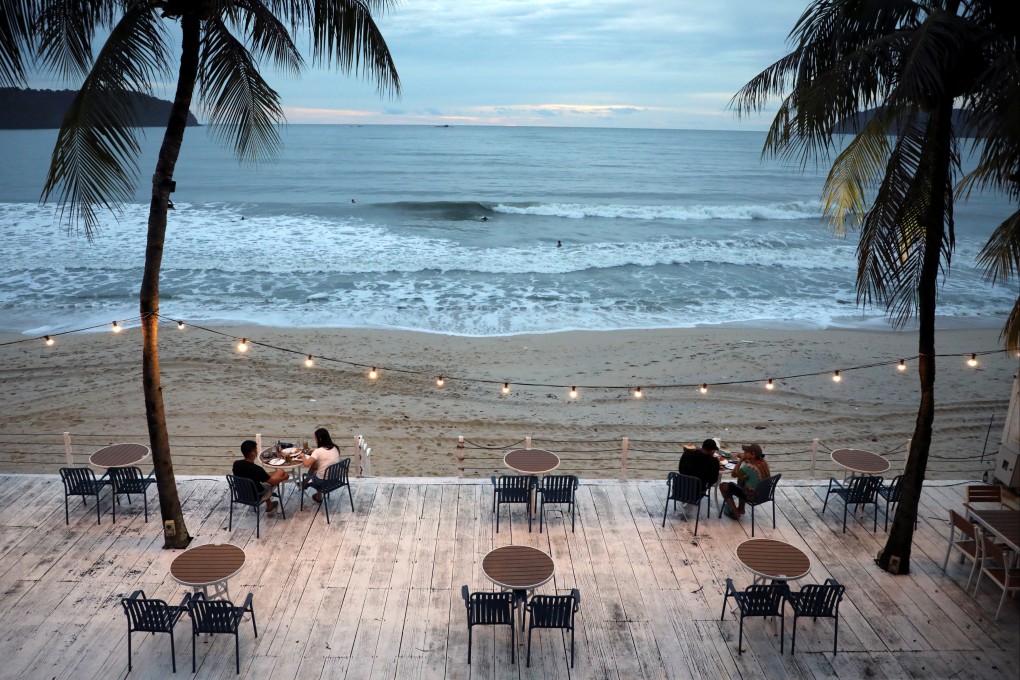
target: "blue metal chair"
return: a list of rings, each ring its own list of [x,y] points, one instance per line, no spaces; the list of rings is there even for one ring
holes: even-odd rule
[[[68,497],[73,496],[82,496],[83,504],[87,506],[86,497],[91,496],[96,498],[97,524],[101,524],[101,513],[99,505],[99,493],[110,483],[107,474],[97,480],[91,468],[83,467],[66,467],[59,470],[64,489],[65,501],[65,524],[69,525]]]
[[[574,633],[576,613],[578,612],[581,596],[577,588],[571,590],[571,595],[534,595],[526,606],[526,610],[530,613],[528,627],[527,667],[530,667],[531,635],[533,628],[556,628],[570,631],[571,641],[571,669],[574,665]]]
[[[791,656],[794,652],[796,638],[797,618],[804,616],[809,616],[815,619],[820,618],[833,618],[835,622],[835,629],[833,649],[834,657],[837,651],[838,637],[839,605],[845,592],[845,587],[839,584],[835,579],[828,578],[823,585],[813,584],[806,585],[798,592],[789,592],[786,597],[794,613],[793,627],[791,643]]]
[[[493,487],[493,512],[496,512],[496,532],[499,532],[499,506],[505,504],[509,505],[516,504],[524,504],[527,510],[529,533],[531,532],[532,520],[531,513],[532,491],[536,488],[538,481],[537,477],[532,475],[518,475],[516,476],[494,476],[490,477]]]
[[[278,490],[273,490],[269,497],[261,493],[253,480],[232,475],[226,475],[231,494],[231,500],[229,508],[229,520],[228,529],[232,531],[232,517],[234,504],[240,504],[250,507],[255,511],[256,521],[256,538],[260,538],[260,517],[259,506],[263,505],[268,498],[275,497],[280,500],[279,505],[282,517],[286,519],[282,498]]]
[[[468,664],[471,665],[472,637],[472,628],[477,625],[508,625],[511,631],[511,663],[515,663],[515,627],[516,603],[512,593],[507,591],[501,592],[477,592],[471,593],[467,585],[463,585],[461,592],[467,611],[468,639]]]
[[[878,490],[882,483],[882,478],[875,476],[854,476],[845,486],[835,478],[830,478],[829,486],[827,491],[823,508],[824,514],[830,494],[838,495],[844,502],[843,525],[843,533],[846,533],[846,526],[848,509],[851,504],[855,506],[855,511],[859,506],[870,504],[874,506],[874,521],[873,532],[877,530],[877,518],[878,504],[877,500]]]
[[[250,613],[255,637],[258,637],[252,601],[254,595],[249,592],[242,606],[236,606],[228,600],[209,600],[201,593],[196,593],[187,604],[192,623],[193,673],[196,673],[196,637],[201,634],[213,635],[223,633],[232,634],[235,638],[235,659],[236,673],[239,674],[239,626],[245,613]]]
[[[113,521],[116,521],[116,507],[119,496],[126,495],[129,503],[131,502],[131,495],[143,495],[145,523],[148,521],[147,502],[147,488],[156,482],[151,472],[148,476],[143,476],[139,467],[113,467],[108,470],[112,492],[113,502]]]
[[[122,598],[122,603],[128,623],[128,651],[129,673],[132,669],[132,649],[131,636],[133,632],[168,633],[170,638],[173,672],[176,673],[176,665],[174,635],[174,626],[188,609],[191,595],[187,593],[179,606],[168,605],[165,601],[158,599],[147,599],[143,590],[136,590],[127,598]]]
[[[677,472],[670,472],[667,479],[668,489],[662,525],[664,528],[669,505],[669,501],[673,501],[675,511],[678,502],[697,505],[696,523],[694,533],[696,537],[700,520],[701,500],[706,497],[702,490],[702,481],[696,477],[681,474]],[[686,520],[686,511],[681,508],[684,514]]]
[[[331,523],[329,517],[328,499],[330,493],[347,486],[352,512],[354,511],[353,500],[349,478],[349,467],[352,460],[348,457],[325,468],[323,482],[316,490],[322,495],[327,524]],[[302,489],[300,506],[303,511],[304,492]]]
[[[571,475],[547,475],[542,480],[538,488],[538,493],[540,497],[539,515],[540,519],[540,534],[543,530],[544,520],[544,508],[546,504],[569,504],[571,515],[571,527],[573,533],[575,525],[575,509],[576,493],[579,483],[578,477]]]
[[[739,620],[738,655],[742,653],[743,620],[748,617],[770,617],[779,616],[781,620],[780,626],[781,636],[781,655],[783,651],[785,631],[784,599],[790,590],[785,583],[775,583],[768,585],[750,585],[746,591],[739,591],[734,587],[732,579],[727,578],[721,620],[725,618],[727,598],[733,597],[739,608]]]

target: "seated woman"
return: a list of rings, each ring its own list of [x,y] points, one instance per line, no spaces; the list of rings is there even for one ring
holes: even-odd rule
[[[328,467],[338,462],[340,458],[338,449],[331,439],[329,432],[324,428],[318,428],[314,433],[316,444],[316,449],[306,456],[303,461],[304,466],[310,468],[309,472],[303,476],[302,488],[312,487],[318,489],[322,489],[325,471]],[[312,497],[315,502],[321,503],[323,495],[317,490]]]
[[[744,515],[746,501],[754,499],[754,495],[758,482],[771,476],[769,468],[760,445],[756,444],[742,444],[743,453],[737,455],[737,464],[732,473],[737,482],[722,482],[718,488],[723,495],[726,508],[726,514],[734,519],[739,519]],[[739,498],[739,507],[735,503],[733,497]]]

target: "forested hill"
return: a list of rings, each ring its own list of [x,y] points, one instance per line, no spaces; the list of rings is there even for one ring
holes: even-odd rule
[[[0,88],[0,129],[36,129],[59,128],[65,113],[77,92],[71,90],[30,90],[11,88]],[[140,94],[133,94],[140,127],[165,127],[169,116],[171,102]],[[194,126],[199,124],[194,115],[189,112],[188,125]]]

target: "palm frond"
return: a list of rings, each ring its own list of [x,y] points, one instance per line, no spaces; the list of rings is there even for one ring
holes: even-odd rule
[[[1013,278],[1020,277],[1020,210],[1011,215],[996,228],[980,252],[977,259],[979,266],[984,269],[989,279],[994,283],[998,281],[1007,281]]]
[[[26,80],[24,57],[30,52],[33,41],[33,27],[38,9],[37,3],[27,0],[0,0],[0,87],[14,87],[24,84]]]
[[[1008,350],[1015,351],[1020,351],[1020,296],[1019,295],[1005,323],[1000,336],[1004,343],[1004,347]]]
[[[238,22],[248,39],[255,58],[266,57],[276,66],[285,72],[294,75],[300,72],[304,64],[303,58],[294,43],[291,35],[287,28],[262,0],[234,0],[232,5],[239,10]]]
[[[112,26],[123,4],[117,0],[50,0],[42,4],[42,10],[37,18],[36,30],[39,40],[39,57],[43,65],[53,70],[65,79],[73,79],[84,76],[88,72],[93,59],[93,38],[98,28]]]
[[[284,119],[279,96],[260,75],[257,64],[245,46],[231,34],[225,25],[217,19],[206,20],[202,39],[199,75],[199,95],[203,107],[208,113],[212,134],[223,142],[231,144],[238,156],[244,160],[253,161],[274,156],[281,145],[276,125]]]
[[[128,95],[132,92],[149,92],[153,81],[169,70],[169,57],[160,20],[148,7],[139,4],[128,10],[115,25],[64,118],[57,138],[41,200],[46,200],[55,194],[61,206],[61,219],[66,221],[69,228],[83,226],[86,236],[91,238],[98,226],[97,207],[110,208],[132,197],[137,167],[136,160],[139,150],[135,128],[136,114]]]
[[[881,109],[853,139],[834,161],[823,188],[823,198],[824,214],[830,219],[838,235],[845,235],[847,219],[854,219],[859,224],[865,214],[869,197],[868,192],[877,182],[883,171],[890,152],[889,144],[886,132],[890,115],[896,112],[892,109]]]
[[[389,0],[311,0],[315,4],[309,25],[314,63],[331,67],[335,65],[344,74],[354,74],[376,81],[379,91],[399,95],[400,80],[387,45],[372,16],[373,11],[380,13],[394,4]]]

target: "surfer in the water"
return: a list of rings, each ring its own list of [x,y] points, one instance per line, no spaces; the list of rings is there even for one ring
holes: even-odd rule
[[[488,221],[489,218],[487,216],[483,215],[480,219],[480,221],[484,221],[482,222]]]

